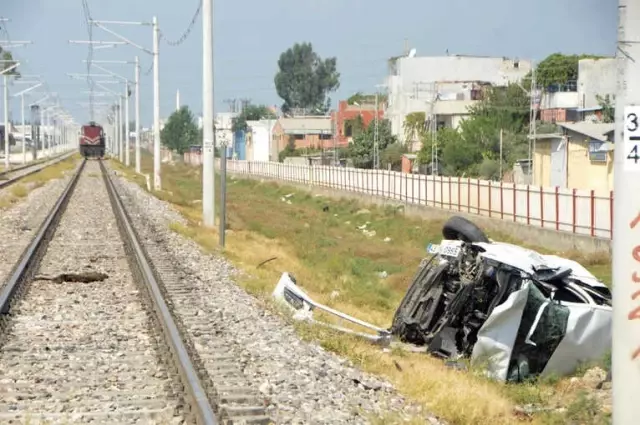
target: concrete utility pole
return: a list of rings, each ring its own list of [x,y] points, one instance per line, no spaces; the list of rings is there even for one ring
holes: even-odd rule
[[[619,0],[619,26],[617,50],[618,79],[615,114],[614,188],[613,259],[613,328],[612,373],[613,401],[613,425],[636,425],[640,416],[640,403],[638,397],[640,393],[640,199],[640,106],[640,22],[640,0]]]
[[[124,43],[137,48],[149,54],[153,57],[153,97],[154,101],[153,112],[154,121],[153,125],[154,143],[154,190],[161,190],[160,167],[161,163],[160,158],[160,112],[159,65],[159,38],[160,36],[157,18],[154,16],[151,23],[139,22],[117,21],[100,21],[92,20],[91,23],[114,36],[120,40],[119,42],[100,42],[98,43],[116,45]],[[133,42],[105,26],[110,24],[117,25],[134,25],[151,26],[153,35],[153,49],[150,50]],[[138,131],[136,131],[136,168],[139,173],[139,151],[138,146],[140,145],[139,136],[139,120],[137,120],[136,126]],[[136,76],[139,81],[139,69],[136,65]],[[136,104],[137,113],[139,117],[139,104],[137,99]],[[138,92],[140,84],[136,84],[136,91]],[[86,43],[86,41],[81,42]]]
[[[124,149],[123,126],[123,110],[122,106],[123,100],[121,96],[119,96],[118,99],[118,144],[119,142],[118,149],[119,154],[118,157],[119,160],[122,164],[124,161]]]
[[[125,100],[124,98],[125,104],[125,164],[128,168],[130,165],[130,142],[129,111],[129,85],[127,81],[125,84]]]
[[[537,117],[537,101],[538,95],[535,63],[532,63],[531,73],[532,75],[530,93],[530,116],[529,139],[529,151],[528,155],[529,163],[529,184],[537,184],[533,180],[534,173],[533,156],[536,147],[537,127],[536,119]]]
[[[140,70],[139,59],[137,55],[135,58],[135,167],[136,173],[141,173],[140,145],[140,78]]]
[[[5,169],[9,170],[10,166],[10,143],[9,136],[10,132],[9,125],[9,97],[8,80],[8,76],[3,74],[4,91],[3,89],[4,94],[3,98],[4,102],[4,131]]]
[[[21,119],[23,139],[22,148],[22,156],[23,160],[22,161],[24,165],[27,162],[26,157],[26,141],[25,110],[24,95],[29,92],[43,85],[39,83],[26,89],[18,93],[14,94],[14,96],[21,96]],[[33,133],[31,136],[32,143],[36,143],[34,141]]]
[[[153,70],[154,82],[153,86],[154,98],[154,110],[153,114],[154,118],[154,190],[161,190],[161,179],[160,170],[161,166],[160,131],[160,112],[159,69],[159,30],[157,18],[154,15],[153,20]]]
[[[213,0],[203,0],[202,12],[203,32],[203,144],[202,157],[203,169],[202,173],[203,197],[203,217],[202,221],[205,227],[213,227],[215,223],[214,184],[215,177],[214,172],[214,90],[213,81],[214,83],[213,67]],[[222,155],[226,157],[226,148]]]

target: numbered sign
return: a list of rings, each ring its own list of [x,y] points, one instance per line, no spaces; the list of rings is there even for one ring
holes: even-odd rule
[[[624,169],[628,171],[640,171],[640,153],[639,149],[640,141],[640,106],[626,106],[624,113],[625,118],[623,134],[625,153]]]

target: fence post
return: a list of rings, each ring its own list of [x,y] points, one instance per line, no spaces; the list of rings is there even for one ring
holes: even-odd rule
[[[504,219],[504,211],[503,186],[503,182],[501,179],[500,184],[500,215],[501,219]]]
[[[448,179],[448,183],[449,191],[448,189],[449,195],[449,210],[452,210],[452,189],[451,178],[449,175]]]
[[[572,232],[576,234],[576,189],[573,189],[572,192]]]
[[[592,189],[590,192],[590,212],[591,210],[590,219],[590,232],[592,237],[595,236],[595,191]]]
[[[489,180],[487,185],[488,189],[488,216],[491,217],[492,215],[492,202],[491,191],[492,189],[491,180]]]
[[[468,176],[467,181],[467,207],[468,211],[466,212],[470,213],[471,208],[470,204],[471,204],[470,200],[471,186],[471,180]]]
[[[541,185],[540,187],[540,219],[541,227],[544,228],[544,189]]]
[[[527,185],[526,194],[526,207],[527,205],[526,211],[526,215],[527,225],[531,224],[530,223],[530,185]]]
[[[518,191],[517,189],[517,185],[514,181],[513,186],[513,221],[516,222],[517,220],[517,195]]]
[[[458,211],[461,211],[461,178],[459,175],[457,179],[457,184],[458,192],[457,201]]]
[[[614,238],[613,237],[613,214],[614,198],[614,194],[613,189],[611,192],[610,190],[610,195],[609,199],[610,203],[610,239]]]
[[[480,200],[481,192],[481,188],[480,179],[476,179],[477,189],[477,214],[480,215],[481,213],[481,204]]]
[[[556,229],[558,232],[559,228],[559,210],[560,212],[559,203],[559,188],[557,185],[555,188],[555,219]]]

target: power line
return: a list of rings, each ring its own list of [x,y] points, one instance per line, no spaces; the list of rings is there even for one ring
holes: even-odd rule
[[[183,33],[179,39],[175,41],[169,41],[160,30],[160,38],[165,40],[168,45],[175,47],[180,45],[187,39],[195,25],[198,18],[201,12],[202,6],[202,0],[199,0],[199,4],[187,28]]]

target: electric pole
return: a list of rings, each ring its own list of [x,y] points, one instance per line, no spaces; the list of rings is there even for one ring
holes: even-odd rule
[[[619,18],[616,58],[618,73],[615,115],[614,183],[613,262],[612,266],[613,296],[612,381],[613,405],[613,425],[630,425],[638,423],[640,408],[638,397],[640,393],[640,226],[640,178],[640,81],[637,77],[640,73],[640,0],[618,0]]]
[[[378,112],[379,108],[378,99],[378,90],[376,90],[375,97],[375,113],[374,120],[375,118],[374,128],[374,169],[378,170],[379,166],[379,151],[378,128]]]
[[[535,63],[532,63],[531,75],[532,74],[530,93],[530,113],[529,136],[529,150],[528,157],[529,167],[528,171],[529,177],[529,184],[537,184],[533,180],[533,154],[535,151],[537,131],[536,118],[537,120],[537,99],[538,95],[537,90],[537,85]]]
[[[203,208],[203,225],[211,228],[215,225],[214,182],[215,178],[214,171],[214,107],[213,44],[213,0],[203,0],[202,10],[203,40],[203,144],[202,157],[203,169],[202,173],[203,185],[203,200],[202,204]]]
[[[153,31],[153,71],[154,81],[153,88],[154,108],[153,112],[154,120],[154,190],[161,190],[161,178],[160,173],[161,165],[160,132],[160,111],[159,66],[159,30],[157,18],[154,16],[152,21]]]
[[[141,173],[140,146],[140,86],[140,72],[139,59],[137,55],[135,58],[135,167],[136,173]]]

